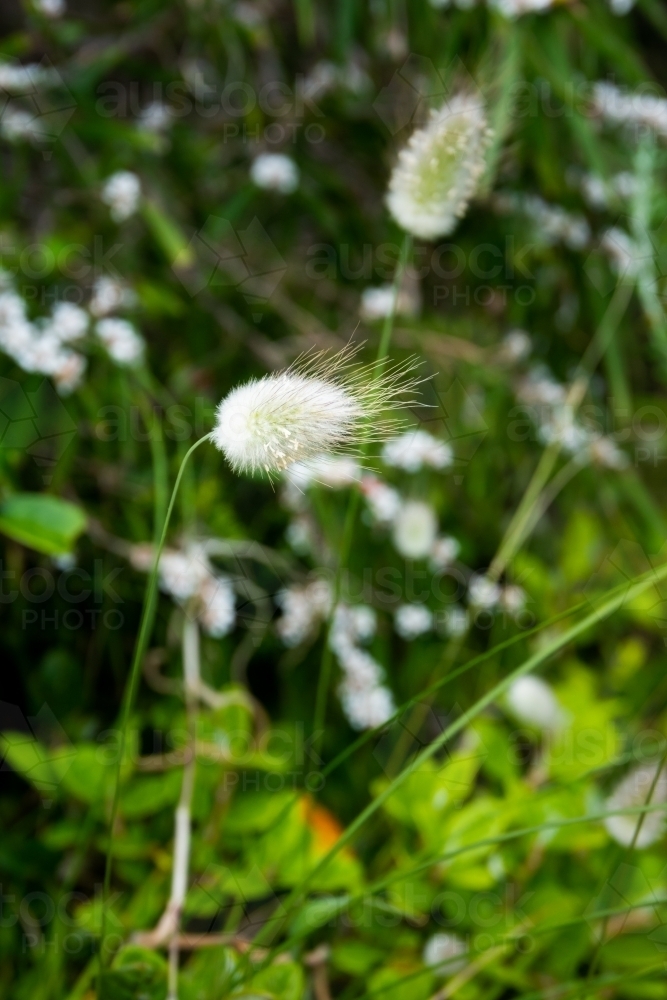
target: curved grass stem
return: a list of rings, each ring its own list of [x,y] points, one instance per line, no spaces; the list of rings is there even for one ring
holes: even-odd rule
[[[209,439],[208,433],[194,443],[187,452],[180,466],[163,522],[160,538],[156,549],[150,576],[146,586],[139,630],[135,646],[131,668],[123,699],[117,764],[109,825],[109,837],[106,855],[103,887],[99,960],[100,976],[106,960],[106,933],[107,929],[106,910],[110,887],[116,823],[119,803],[122,771],[127,743],[127,732],[131,715],[135,702],[141,668],[147,649],[154,620],[157,600],[158,567],[174,505],[185,467],[190,457],[199,446]]]

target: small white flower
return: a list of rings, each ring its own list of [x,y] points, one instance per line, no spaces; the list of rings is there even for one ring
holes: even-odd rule
[[[643,764],[633,770],[623,778],[606,802],[605,811],[634,808],[645,806],[648,802],[649,794],[655,780],[657,767],[655,764]],[[634,815],[621,815],[605,818],[604,824],[610,836],[620,844],[627,847],[632,843],[641,814]],[[665,810],[645,813],[641,827],[635,842],[636,848],[644,848],[661,839],[665,830]],[[667,803],[667,771],[663,768],[656,782],[651,799],[650,805],[661,805]]]
[[[33,0],[35,9],[47,17],[52,18],[59,18],[65,13],[66,9],[65,0]]]
[[[450,468],[453,462],[453,451],[449,444],[442,441],[421,429],[407,430],[401,435],[386,442],[382,451],[382,459],[387,465],[413,473],[419,471],[424,465],[440,470]]]
[[[352,728],[359,730],[370,729],[380,726],[389,720],[395,711],[395,705],[391,691],[385,685],[372,685],[367,688],[359,688],[345,678],[339,688],[339,694],[344,712]]]
[[[159,584],[161,589],[177,600],[184,601],[194,596],[210,574],[210,569],[206,560],[199,551],[184,552],[179,550],[165,550],[161,556],[159,566]]]
[[[64,301],[58,303],[53,311],[48,324],[49,331],[62,343],[68,343],[79,339],[86,333],[89,322],[88,313],[73,303]]]
[[[349,606],[341,603],[336,608],[332,625],[330,640],[333,649],[339,649],[346,644],[354,644],[370,640],[375,633],[377,622],[374,610],[366,605]]]
[[[363,477],[361,487],[369,510],[374,521],[381,524],[388,524],[394,521],[402,506],[402,500],[398,491],[374,476],[367,475]]]
[[[555,0],[489,0],[490,6],[495,7],[504,16],[510,19],[516,18],[528,13],[540,12],[549,9]]]
[[[83,379],[87,364],[86,359],[81,355],[72,351],[61,352],[60,358],[60,362],[52,374],[58,391],[63,395],[68,395],[79,387]]]
[[[506,697],[508,708],[519,721],[545,731],[556,731],[563,725],[565,715],[550,686],[540,678],[530,675],[526,675],[515,680],[508,689]]]
[[[458,605],[454,605],[446,610],[441,627],[444,634],[451,638],[458,638],[462,636],[467,632],[470,622],[468,612]]]
[[[430,565],[435,570],[443,570],[452,564],[459,554],[460,548],[460,543],[454,538],[450,536],[441,536],[435,540],[430,552]]]
[[[129,171],[118,171],[109,177],[103,186],[101,196],[103,201],[110,207],[112,218],[117,222],[121,222],[129,218],[137,211],[141,195],[141,184],[137,175]]]
[[[299,181],[299,172],[296,163],[289,157],[283,154],[273,153],[264,153],[256,157],[251,166],[250,175],[253,182],[260,188],[276,191],[283,194],[289,194],[297,189]]]
[[[507,333],[503,339],[501,346],[500,353],[503,361],[511,363],[515,363],[523,360],[530,355],[532,348],[532,342],[529,334],[518,328]]]
[[[17,63],[11,63],[0,61],[0,89],[10,92],[32,94],[38,88],[60,83],[60,77],[56,70],[37,64],[21,65]]]
[[[137,124],[142,131],[158,134],[167,130],[172,122],[172,112],[169,106],[158,100],[152,102],[143,109],[138,117]]]
[[[470,579],[468,586],[468,595],[469,603],[475,607],[480,608],[490,609],[496,606],[499,602],[501,595],[501,588],[494,582],[484,575],[478,574],[474,574]]]
[[[306,555],[311,551],[313,540],[311,526],[307,518],[303,517],[295,517],[288,525],[285,532],[285,537],[288,544],[293,551],[299,555]]]
[[[140,361],[144,350],[144,341],[137,333],[133,326],[128,321],[116,318],[107,318],[101,320],[96,324],[95,331],[97,335],[103,343],[113,360],[122,365],[131,365]]]
[[[423,604],[406,604],[398,607],[394,616],[394,627],[399,636],[406,640],[411,640],[429,631],[433,625],[433,615],[430,609]]]
[[[198,618],[206,632],[214,638],[220,638],[229,633],[234,626],[236,614],[235,609],[235,596],[231,583],[227,577],[211,574],[205,578],[200,587],[197,595],[201,608]]]
[[[612,438],[603,436],[592,439],[589,446],[592,461],[596,464],[607,468],[619,471],[628,467],[630,461],[628,455],[618,447]]]
[[[384,319],[393,313],[397,316],[413,316],[417,313],[419,304],[415,295],[405,288],[399,290],[394,308],[395,291],[392,285],[388,284],[377,287],[369,287],[364,290],[361,297],[360,314],[364,322],[374,322]]]
[[[524,609],[526,602],[526,595],[524,590],[517,585],[507,585],[502,590],[500,602],[503,608],[511,615],[515,615],[519,613]]]
[[[418,559],[425,558],[432,550],[437,534],[437,517],[432,507],[424,502],[415,500],[404,503],[395,519],[392,538],[396,549],[405,559]]]
[[[332,603],[332,591],[328,581],[319,578],[304,586],[295,586],[285,589],[278,594],[277,601],[282,610],[282,615],[277,623],[277,631],[284,644],[290,647],[297,646],[307,638],[329,615]]]
[[[464,967],[468,949],[466,943],[455,935],[447,933],[436,933],[426,942],[423,953],[423,960],[424,964],[438,971],[439,966],[443,966],[442,973],[448,976],[453,976]]]
[[[568,452],[573,455],[581,454],[583,458],[590,441],[590,434],[582,425],[578,423],[571,407],[567,405],[560,405],[552,410],[541,423],[538,429],[538,437],[544,444],[558,443]]]
[[[274,474],[283,471],[295,462],[311,460],[322,455],[356,447],[362,443],[387,438],[393,425],[380,419],[389,406],[402,406],[401,397],[415,383],[403,382],[406,366],[386,369],[379,377],[374,377],[374,366],[349,366],[354,350],[345,349],[334,356],[316,355],[282,372],[251,381],[232,390],[218,406],[216,423],[210,439],[222,451],[234,472]]]
[[[632,277],[637,275],[641,269],[643,260],[643,254],[635,241],[626,231],[618,227],[611,227],[603,233],[600,244],[600,249],[606,253],[610,260],[613,271],[620,276]]]
[[[545,368],[540,366],[532,369],[526,378],[522,379],[517,388],[517,395],[520,400],[528,404],[541,404],[545,406],[554,406],[565,401],[566,391],[564,387],[554,379],[551,373]]]
[[[27,139],[32,142],[44,137],[44,125],[39,117],[23,109],[9,106],[4,109],[0,121],[0,129],[5,137],[11,142]]]
[[[387,204],[393,217],[403,229],[419,237],[429,239],[449,234],[465,211],[484,169],[484,158],[490,135],[484,110],[479,100],[471,95],[460,94],[453,97],[437,111],[433,111],[427,125],[413,133],[406,148],[402,150],[390,180]]]
[[[88,307],[90,312],[94,317],[99,318],[117,310],[134,305],[135,297],[133,292],[119,281],[102,275],[95,282],[91,299]]]

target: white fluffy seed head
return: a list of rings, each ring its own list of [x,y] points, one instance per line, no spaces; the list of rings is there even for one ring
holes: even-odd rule
[[[390,180],[387,205],[394,218],[402,228],[418,237],[429,239],[449,234],[465,211],[484,169],[484,158],[491,134],[481,102],[472,95],[461,93],[450,99],[438,110],[433,112],[426,126],[415,131],[400,154]]]
[[[236,473],[265,473],[270,477],[297,462],[356,448],[363,442],[383,440],[396,429],[395,421],[383,419],[383,413],[389,407],[405,406],[412,402],[402,397],[416,386],[415,379],[404,378],[414,367],[414,362],[388,367],[376,378],[373,367],[350,364],[356,349],[346,348],[335,355],[319,354],[298,360],[290,369],[251,381],[232,390],[219,404],[215,426],[211,437]]]

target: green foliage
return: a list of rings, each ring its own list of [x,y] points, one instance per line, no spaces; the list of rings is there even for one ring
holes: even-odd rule
[[[663,1000],[667,915],[665,840],[667,685],[665,681],[667,274],[665,108],[667,17],[658,0],[642,0],[623,16],[611,0],[557,3],[507,16],[511,1],[338,4],[130,0],[113,4],[25,0],[0,10],[0,605],[5,686],[0,709],[0,999],[14,1000],[434,1000],[538,1000],[560,996]],[[166,545],[193,562],[161,572],[146,656],[137,660],[136,690],[127,687],[153,548],[183,456],[213,425],[217,403],[232,387],[290,365],[301,353],[360,343],[359,359],[372,364],[386,333],[392,362],[419,359],[420,402],[398,416],[430,435],[452,460],[396,462],[363,441],[356,475],[298,485],[235,477],[209,442],[185,466]],[[433,242],[405,241],[384,205],[390,170],[430,110],[461,89],[480,97],[492,132],[476,195],[452,232]],[[397,540],[396,518],[372,507],[379,483],[385,503],[426,502],[446,547],[408,557]],[[328,640],[327,601],[311,607],[302,596],[317,579],[368,620],[352,651]],[[252,164],[261,153],[285,154],[299,172],[292,191],[259,184]],[[612,81],[634,99],[634,121],[613,123],[596,106],[595,83]],[[81,303],[85,330],[54,347],[54,305]],[[130,323],[144,348],[130,361],[96,325],[103,319]],[[401,282],[397,317],[374,316],[363,293]],[[139,181],[136,205],[110,205],[108,178],[126,170]],[[620,814],[611,793],[644,765],[643,782]],[[523,671],[546,683],[522,700],[513,682]],[[491,573],[500,590],[474,601],[478,575]],[[417,605],[425,630],[400,625],[404,605]],[[67,384],[62,364],[81,363],[80,383]],[[385,722],[365,730],[350,705]],[[231,592],[230,621],[210,625]]]
[[[75,543],[85,528],[87,519],[84,511],[75,504],[47,494],[37,494],[22,493],[9,496],[0,502],[0,531],[10,538],[47,555],[59,555],[71,552]]]

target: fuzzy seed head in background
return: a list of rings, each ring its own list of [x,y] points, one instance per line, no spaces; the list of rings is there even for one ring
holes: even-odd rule
[[[428,125],[415,131],[400,154],[390,180],[387,205],[396,222],[405,230],[420,238],[429,239],[447,235],[452,232],[474,193],[484,168],[484,158],[491,134],[481,101],[471,95],[460,94],[447,101],[443,107],[432,113]]]
[[[415,404],[404,396],[415,389],[417,381],[409,376],[416,366],[412,360],[400,365],[385,364],[377,376],[375,366],[351,363],[357,348],[348,347],[333,355],[323,353],[306,356],[284,371],[253,380],[232,390],[218,406],[216,423],[211,437],[236,473],[266,473],[270,478],[297,462],[357,449],[363,444],[385,439],[396,431],[396,421],[384,416],[387,410]]]

